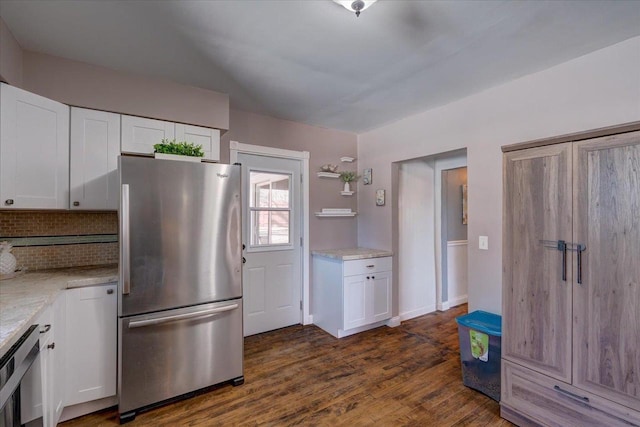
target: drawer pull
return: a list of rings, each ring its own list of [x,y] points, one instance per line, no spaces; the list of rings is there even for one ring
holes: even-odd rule
[[[50,324],[46,324],[42,330],[40,330],[40,332],[41,334],[46,333],[51,329],[51,325]]]
[[[365,267],[370,268],[374,268],[375,266],[373,263],[372,265],[368,265]]]
[[[581,402],[589,402],[589,398],[584,396],[581,396],[563,389],[557,385],[555,385],[553,389],[560,393],[561,393],[575,400],[577,400]]]

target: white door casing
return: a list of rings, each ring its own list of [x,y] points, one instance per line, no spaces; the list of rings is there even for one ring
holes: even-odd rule
[[[309,256],[308,231],[308,153],[243,144],[231,140],[230,163],[242,163],[243,197],[243,242],[246,247],[243,254],[246,260],[243,270],[244,326],[245,336],[299,323],[308,324],[312,322],[309,312]],[[288,203],[265,203],[264,194],[270,199],[277,198],[279,189],[281,194],[290,194]],[[277,219],[281,220],[289,215],[290,230],[287,234]],[[290,193],[282,192],[286,188],[290,189]],[[260,229],[262,233],[251,232]]]

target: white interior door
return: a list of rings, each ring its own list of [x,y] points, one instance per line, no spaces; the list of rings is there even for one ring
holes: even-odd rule
[[[302,254],[301,239],[301,160],[271,157],[252,154],[238,153],[238,162],[242,164],[243,199],[243,240],[245,247],[243,255],[246,260],[243,270],[244,321],[244,335],[246,336],[301,323]]]

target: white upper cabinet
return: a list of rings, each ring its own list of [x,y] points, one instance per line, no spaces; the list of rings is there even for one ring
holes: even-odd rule
[[[118,210],[118,192],[117,158],[120,153],[120,115],[112,113],[94,110],[72,107],[71,112],[70,167],[70,210]]]
[[[198,145],[202,145],[204,153],[204,159],[215,161],[219,161],[220,141],[220,130],[182,124],[175,124],[175,136],[178,141],[185,141]]]
[[[154,152],[154,145],[159,143],[165,138],[171,140],[186,141],[202,146],[204,153],[204,159],[215,161],[219,161],[220,132],[218,129],[214,129],[196,126],[131,116],[122,115],[121,151],[124,153],[133,153],[150,154]]]
[[[175,139],[175,124],[171,122],[131,116],[122,115],[122,127],[121,152],[149,154],[154,152],[154,145],[159,143],[165,138],[171,140]]]
[[[0,207],[6,209],[67,209],[69,205],[69,107],[60,103],[5,84],[0,84]]]

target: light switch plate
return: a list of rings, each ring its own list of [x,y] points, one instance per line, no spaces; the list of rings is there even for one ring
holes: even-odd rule
[[[479,249],[484,250],[488,250],[488,236],[479,236]]]

